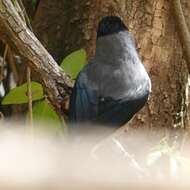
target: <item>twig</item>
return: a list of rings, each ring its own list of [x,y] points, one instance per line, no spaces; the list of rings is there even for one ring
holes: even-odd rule
[[[138,170],[139,171],[143,173],[144,173],[144,171],[140,166],[136,160],[134,159],[133,155],[131,155],[127,152],[123,146],[116,138],[112,138],[113,141],[117,146],[123,153],[125,158],[129,159],[131,162],[132,166]]]
[[[183,12],[180,0],[172,0],[171,2],[173,3],[174,13],[176,20],[178,28],[179,35],[181,44],[182,44],[183,50],[185,57],[187,65],[188,71],[190,74],[190,35],[188,29]]]
[[[9,47],[7,43],[5,46],[5,49],[3,55],[2,67],[1,72],[1,82],[4,78],[4,68],[7,55],[7,54]]]
[[[31,25],[30,20],[27,14],[26,10],[22,1],[23,0],[17,0],[20,6],[20,8],[24,17],[24,20],[31,31],[33,32],[32,26]]]
[[[18,72],[17,71],[16,64],[14,59],[12,50],[9,48],[8,53],[8,58],[7,56],[8,60],[8,61],[11,67],[11,69],[13,73],[14,80],[16,81],[16,84],[18,84],[19,78]]]
[[[29,125],[32,130],[33,128],[33,119],[32,104],[32,97],[31,82],[31,70],[28,66],[27,68],[27,83],[28,97],[28,101],[29,115]]]
[[[33,128],[33,118],[32,103],[32,97],[31,82],[31,70],[29,66],[27,66],[27,84],[28,98],[28,102],[29,118],[29,125],[32,130]],[[30,23],[30,21],[26,12],[25,9],[24,4],[23,6],[22,0],[17,0],[18,2],[18,9],[20,12],[20,14],[22,19],[30,29],[32,32],[32,27]]]
[[[5,118],[3,113],[1,111],[0,114],[0,122],[4,121],[4,117]]]

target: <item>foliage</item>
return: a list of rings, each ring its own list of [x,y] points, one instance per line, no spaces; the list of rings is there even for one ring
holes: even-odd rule
[[[19,104],[28,103],[27,88],[27,83],[24,84],[20,86],[16,87],[9,92],[4,98],[1,104],[4,105],[15,104]],[[32,82],[31,84],[32,96],[32,100],[39,100],[43,98],[43,96],[44,98],[43,91],[42,85],[36,82]]]
[[[37,3],[37,0],[30,0],[32,1],[32,5],[34,9],[35,8]]]
[[[49,104],[47,100],[40,100],[42,101],[35,102],[33,106],[33,117],[34,121],[36,124],[36,126],[42,126],[41,128],[51,132],[57,135],[57,134],[61,134],[63,133],[63,129],[61,120],[60,118],[53,109],[51,105]],[[42,124],[43,125],[38,125],[38,124]]]
[[[43,123],[43,125],[35,125],[38,126],[42,126],[46,128],[46,130],[53,132],[55,134],[59,134],[63,133],[62,121],[61,120],[50,104],[46,100],[42,100],[44,97],[43,89],[41,84],[33,81],[31,82],[32,100],[35,101],[33,105],[33,119],[35,123]],[[86,62],[86,54],[85,50],[81,49],[81,50],[76,51],[66,57],[63,61],[61,65],[61,66],[65,71],[66,73],[72,77],[72,79],[75,79],[80,71],[84,66]],[[24,84],[16,87],[11,90],[3,99],[1,103],[3,105],[17,104],[21,104],[28,103],[28,98],[27,94],[28,92],[27,83]],[[33,1],[34,4],[37,1]],[[28,114],[27,117],[28,119]]]
[[[36,82],[32,81],[31,83],[32,99],[32,100],[37,102],[34,103],[33,108],[33,121],[38,124],[35,126],[43,126],[43,129],[50,131],[54,134],[61,134],[63,133],[63,129],[61,120],[57,114],[49,104],[46,100],[42,100],[44,97],[42,85]],[[5,96],[2,102],[2,105],[17,104],[19,104],[28,103],[27,88],[27,83],[24,84],[13,89]],[[41,123],[43,125],[37,125]],[[39,101],[38,101],[36,100],[41,100]],[[28,119],[28,114],[27,117]]]
[[[72,79],[76,79],[76,78],[78,74],[85,65],[87,58],[87,57],[86,53],[84,49],[80,49],[80,50],[74,52],[69,55],[62,61],[61,66],[67,74],[71,76]]]
[[[33,119],[35,123],[42,123],[44,124],[39,126],[45,126],[45,127],[48,131],[52,131],[55,134],[60,134],[64,131],[62,126],[63,124],[61,120],[50,104],[45,100],[41,100],[45,98],[44,97],[43,89],[41,84],[33,81],[31,83],[32,100],[34,101],[33,108]],[[79,50],[74,52],[67,56],[63,61],[61,65],[65,72],[73,78],[71,79],[75,79],[80,71],[84,66],[87,58],[85,50],[81,49]],[[27,83],[24,84],[16,87],[11,90],[10,91],[3,99],[1,103],[2,105],[23,104],[28,103],[28,90]],[[37,1],[33,1],[34,4]],[[28,115],[27,113],[27,117],[28,119]]]

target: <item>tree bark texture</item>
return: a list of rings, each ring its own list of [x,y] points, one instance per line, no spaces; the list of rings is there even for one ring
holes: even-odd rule
[[[34,26],[39,37],[42,42],[57,60],[62,60],[64,56],[73,51],[82,47],[86,49],[90,58],[94,55],[96,40],[96,29],[98,22],[103,15],[117,15],[122,17],[135,37],[140,56],[145,66],[148,71],[152,81],[152,93],[147,105],[133,120],[129,125],[134,126],[165,127],[185,127],[187,119],[188,85],[188,74],[186,65],[183,56],[182,50],[174,17],[174,10],[171,1],[157,0],[153,0],[149,1],[145,0],[86,0],[82,1],[72,0],[56,0],[54,1],[48,0],[45,2],[41,1],[34,21]],[[190,3],[186,0],[181,0],[186,17],[190,18]],[[189,19],[186,23],[190,23]]]
[[[136,38],[142,59],[150,74],[152,82],[152,95],[147,107],[138,115],[134,121],[135,125],[146,120],[147,125],[173,127],[185,127],[187,114],[188,86],[187,84],[188,80],[188,74],[186,65],[183,59],[183,55],[175,20],[173,7],[171,1],[158,0],[154,1],[139,1],[136,4],[136,10],[142,10],[140,11],[132,11],[130,15],[133,15],[129,21],[129,25],[136,37]]]
[[[0,0],[0,36],[17,50],[23,58],[25,58],[29,65],[31,67],[37,72],[41,79],[42,83],[50,101],[55,108],[58,113],[63,114],[62,110],[62,106],[64,99],[68,96],[69,90],[72,85],[70,79],[56,63],[52,57],[48,53],[31,31],[27,28],[25,24],[19,16],[14,7],[11,0]]]
[[[71,51],[72,50],[68,48],[70,51],[66,50],[63,49],[66,48],[66,47],[64,43],[66,39],[69,41],[72,34],[70,31],[67,31],[67,26],[66,28],[68,21],[70,24],[70,20],[69,15],[74,9],[72,5],[72,0],[70,1],[57,0],[51,1],[52,0],[47,0],[45,1],[40,1],[40,2],[32,23],[35,33],[39,40],[41,41],[44,46],[50,53],[57,62],[60,63],[65,56],[67,54]],[[75,47],[77,50],[80,46],[77,47],[75,43]],[[81,39],[80,37],[79,35],[79,39]],[[74,35],[77,36],[77,34]],[[68,34],[70,35],[65,35]]]
[[[187,67],[190,74],[190,32],[189,32],[185,18],[182,7],[181,2],[180,0],[173,0],[174,15],[176,19],[176,21],[178,28],[180,40],[181,44],[183,48],[184,55],[186,59]]]

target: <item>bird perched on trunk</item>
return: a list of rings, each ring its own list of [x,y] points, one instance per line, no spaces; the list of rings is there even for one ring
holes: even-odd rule
[[[106,126],[118,127],[121,126],[130,120],[133,116],[136,113],[144,106],[148,98],[151,86],[150,79],[144,67],[139,58],[135,45],[134,39],[131,33],[129,32],[127,27],[118,16],[106,16],[99,23],[97,32],[96,53],[94,59],[91,60],[78,75],[71,97],[69,115],[70,120],[74,126],[81,123],[89,123],[98,124]]]

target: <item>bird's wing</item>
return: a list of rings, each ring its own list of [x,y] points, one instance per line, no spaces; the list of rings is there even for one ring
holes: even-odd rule
[[[120,99],[116,100],[109,98],[105,98],[103,102],[100,101],[99,103],[98,110],[98,116],[93,121],[104,125],[115,126],[121,126],[123,125],[131,119],[135,113],[139,111],[145,104],[147,100],[148,96],[148,92],[142,96],[135,99],[131,100]]]
[[[80,73],[77,79],[74,87],[73,90],[70,101],[70,109],[69,118],[71,122],[75,122],[79,123],[82,122],[86,122],[92,120],[92,118],[96,117],[97,113],[98,105],[98,99],[97,90],[90,85],[86,74],[84,70],[83,72]]]

